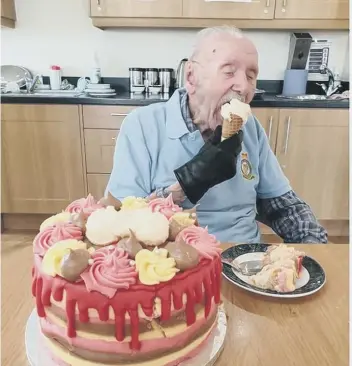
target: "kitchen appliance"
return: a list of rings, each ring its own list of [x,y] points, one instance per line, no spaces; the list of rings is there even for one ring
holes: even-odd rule
[[[167,94],[169,93],[172,81],[173,75],[174,70],[171,68],[160,68],[159,71],[159,75],[160,83],[162,88],[162,92],[165,94]]]
[[[145,71],[145,80],[147,81],[147,85],[146,86],[160,85],[159,80],[159,73],[157,68],[146,68]]]
[[[312,36],[308,33],[292,33],[290,40],[288,60],[287,65],[287,69],[295,69],[304,70],[306,67],[309,55],[309,53],[312,41]]]
[[[181,60],[178,66],[176,76],[176,88],[180,88],[184,87],[185,81],[185,67],[186,63],[188,60],[189,59],[185,58]]]
[[[144,81],[145,79],[145,70],[146,69],[142,68],[133,67],[129,69],[130,89],[131,93],[136,93],[134,92],[140,93],[144,91],[145,89]]]

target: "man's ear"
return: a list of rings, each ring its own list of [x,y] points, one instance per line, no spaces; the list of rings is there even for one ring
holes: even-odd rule
[[[191,61],[187,61],[186,65],[185,66],[185,87],[189,95],[190,94],[194,94],[196,86],[196,72],[194,63]]]

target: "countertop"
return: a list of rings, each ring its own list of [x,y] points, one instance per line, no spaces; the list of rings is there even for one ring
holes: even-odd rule
[[[56,97],[32,95],[28,96],[23,94],[14,95],[6,94],[1,94],[1,103],[24,104],[71,104],[94,105],[132,105],[139,106],[148,105],[152,103],[163,102],[167,101],[168,99],[159,95],[155,96],[137,95],[132,95],[127,92],[125,93],[118,93],[115,97],[103,98],[89,97],[84,95],[75,97],[64,96]],[[290,99],[285,99],[279,98],[274,94],[265,94],[262,96],[256,96],[250,104],[254,108],[258,107],[271,108],[335,108],[342,109],[349,108],[349,100],[305,101],[298,101]]]
[[[215,366],[280,366],[285,364],[289,366],[348,366],[349,359],[349,244],[314,245],[299,245],[299,249],[316,259],[326,271],[327,283],[319,292],[306,298],[292,299],[273,299],[250,293],[238,288],[223,278],[222,289],[222,298],[228,319],[228,329],[224,349]],[[31,292],[32,243],[34,235],[4,233],[2,239],[2,366],[27,366],[24,344],[24,330],[29,315],[35,305]],[[222,244],[224,249],[230,245]]]

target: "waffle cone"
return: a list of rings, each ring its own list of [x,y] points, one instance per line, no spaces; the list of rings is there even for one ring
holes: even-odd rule
[[[222,135],[221,139],[224,140],[232,136],[238,132],[241,128],[243,126],[243,122],[242,118],[236,115],[232,114],[230,119],[225,119],[222,126]]]

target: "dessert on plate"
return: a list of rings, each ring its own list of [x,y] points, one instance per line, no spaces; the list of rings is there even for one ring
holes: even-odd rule
[[[184,210],[174,203],[171,196],[148,201],[144,198],[128,197],[121,202],[109,195],[99,201],[90,195],[73,202],[60,213],[50,217],[42,223],[33,243],[34,258],[32,292],[35,298],[44,348],[49,354],[55,365],[85,366],[102,365],[146,365],[173,366],[196,355],[217,323],[218,305],[220,301],[221,265],[219,241],[204,228],[198,226],[195,210]]]
[[[289,247],[284,244],[278,245],[271,245],[267,250],[263,258],[264,266],[260,272],[250,277],[251,283],[255,286],[263,289],[267,289],[279,292],[293,292],[296,288],[296,282],[300,275],[302,267],[302,261],[306,253],[297,250],[293,247]]]

